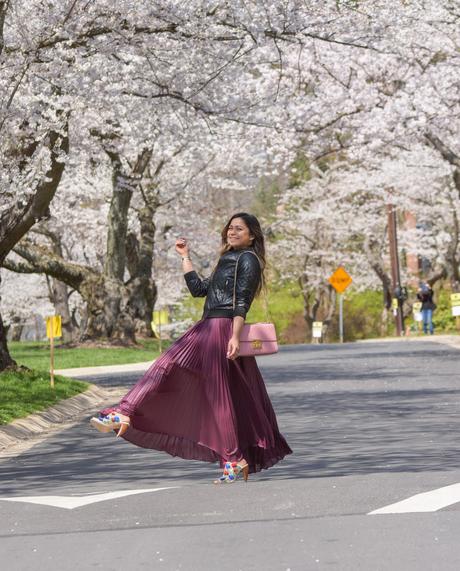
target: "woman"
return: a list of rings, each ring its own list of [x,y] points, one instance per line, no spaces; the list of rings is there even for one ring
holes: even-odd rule
[[[417,292],[417,298],[422,304],[421,309],[423,326],[423,330],[424,334],[428,334],[428,330],[432,336],[434,332],[433,313],[436,308],[436,305],[433,300],[433,291],[430,286],[427,282],[420,282],[418,291]]]
[[[103,411],[99,418],[93,418],[90,423],[100,431],[118,430],[118,435],[139,446],[165,451],[174,456],[211,462],[218,461],[225,470],[216,483],[231,483],[242,473],[246,481],[249,474],[270,467],[292,451],[278,430],[275,414],[254,357],[239,357],[239,338],[246,316],[254,297],[262,288],[265,259],[264,237],[257,218],[247,213],[238,213],[231,217],[222,232],[221,256],[211,276],[203,281],[194,271],[186,238],[176,240],[176,250],[181,257],[185,280],[192,296],[206,296],[203,317],[154,362],[152,366],[122,400],[117,408]],[[235,284],[235,270],[238,259],[238,265]]]

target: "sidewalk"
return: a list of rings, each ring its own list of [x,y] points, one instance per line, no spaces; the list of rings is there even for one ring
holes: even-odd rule
[[[145,372],[150,367],[154,361],[152,360],[147,362],[118,365],[108,365],[92,367],[71,368],[56,370],[54,374],[75,378],[82,379],[86,377],[91,377],[99,375],[107,375],[113,373]]]

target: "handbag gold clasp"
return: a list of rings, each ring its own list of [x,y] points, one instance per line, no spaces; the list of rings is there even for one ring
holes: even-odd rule
[[[257,339],[252,341],[251,342],[252,348],[255,349],[262,349],[262,341]]]

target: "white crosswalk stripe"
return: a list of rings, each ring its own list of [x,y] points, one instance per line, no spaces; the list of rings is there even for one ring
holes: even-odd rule
[[[167,487],[147,489],[131,490],[118,491],[82,496],[31,496],[4,498],[0,498],[0,501],[19,502],[44,505],[71,510],[77,508],[96,503],[139,494],[155,492],[179,488],[177,486],[173,487]]]
[[[454,504],[460,502],[460,483],[456,483],[426,492],[417,494],[406,499],[383,507],[370,512],[368,515],[392,514],[403,513],[430,512],[436,511]]]

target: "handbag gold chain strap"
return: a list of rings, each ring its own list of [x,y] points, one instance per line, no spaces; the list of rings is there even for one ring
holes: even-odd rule
[[[233,310],[235,310],[236,304],[236,291],[237,275],[238,263],[241,256],[245,253],[250,253],[254,255],[257,259],[262,271],[262,265],[259,258],[256,253],[251,250],[246,250],[239,255],[237,259],[235,267],[235,271],[233,291]],[[269,318],[268,301],[267,294],[265,289],[263,289],[264,312],[265,312],[266,321],[269,322]]]

